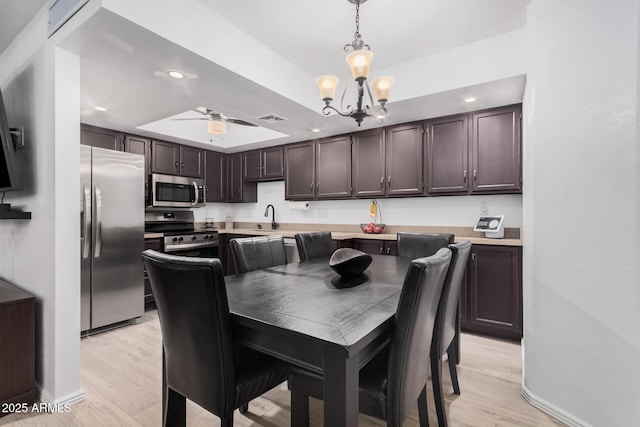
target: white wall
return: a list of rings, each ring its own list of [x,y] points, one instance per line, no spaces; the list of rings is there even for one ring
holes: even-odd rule
[[[523,393],[536,404],[576,425],[611,426],[640,425],[640,292],[637,260],[640,241],[638,231],[639,168],[638,153],[638,34],[640,10],[637,0],[620,0],[605,2],[594,0],[534,0],[528,7],[528,44],[529,61],[524,118],[524,376]]]
[[[55,47],[58,39],[70,28],[61,31],[51,39],[47,39],[47,5],[42,9],[0,56],[0,81],[11,127],[24,126],[26,147],[17,152],[23,167],[24,191],[8,192],[4,201],[33,213],[31,220],[0,220],[0,276],[36,295],[36,384],[43,402],[73,402],[82,398],[80,379],[80,336],[79,313],[80,309],[79,214],[79,151],[80,73],[78,57]],[[90,13],[88,6],[83,13]]]
[[[485,203],[489,214],[505,214],[505,227],[522,227],[522,195],[494,195],[492,196],[452,196],[385,199],[377,199],[382,212],[382,223],[397,225],[456,226],[474,227]],[[276,221],[282,223],[305,223],[350,224],[368,223],[371,219],[368,215],[371,199],[351,200],[311,201],[308,210],[294,210],[289,207],[289,202],[284,200],[284,181],[258,183],[258,203],[236,204],[209,204],[203,208],[195,210],[196,221],[202,221],[205,217],[212,216],[217,221],[224,221],[226,212],[232,212],[235,221],[246,222],[268,222],[264,215],[267,204],[273,204],[276,212]]]

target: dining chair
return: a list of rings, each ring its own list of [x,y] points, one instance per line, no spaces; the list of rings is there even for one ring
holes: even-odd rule
[[[308,232],[306,233],[301,233],[295,234],[295,238],[300,259],[300,261],[305,261],[313,258],[322,257],[330,257],[333,252],[333,245],[331,232]]]
[[[430,352],[431,372],[435,404],[439,427],[447,427],[447,422],[442,383],[442,356],[446,353],[454,394],[460,394],[456,364],[459,359],[457,354],[459,350],[456,339],[458,335],[458,307],[462,284],[462,280],[464,276],[468,257],[471,250],[471,244],[469,239],[459,243],[448,246],[452,253],[451,261],[444,285],[436,317]]]
[[[427,257],[436,253],[440,248],[447,247],[447,245],[454,243],[454,235],[449,233],[417,233],[397,232],[397,246],[398,256],[402,257],[413,258]]]
[[[451,251],[447,248],[442,248],[433,256],[413,260],[406,274],[394,319],[390,344],[380,351],[371,361],[361,368],[359,375],[359,412],[387,421],[387,426],[400,427],[418,400],[420,427],[428,426],[428,417],[426,395],[426,386],[428,378],[428,365],[424,362],[428,359],[434,324],[441,293],[451,258]],[[323,399],[323,376],[301,368],[293,367],[289,377],[288,386],[291,391],[291,426],[307,426],[309,422],[309,405],[308,396]]]
[[[186,422],[186,398],[219,417],[223,427],[233,426],[233,411],[286,380],[289,368],[287,364],[276,359],[238,344],[234,341],[223,271],[219,259],[186,257],[165,254],[152,250],[144,250],[142,256],[156,303],[163,341],[163,426],[184,426]]]
[[[283,236],[260,236],[258,237],[239,238],[231,239],[230,244],[233,259],[237,274],[245,273],[251,271],[262,269],[274,266],[286,264],[287,260]]]

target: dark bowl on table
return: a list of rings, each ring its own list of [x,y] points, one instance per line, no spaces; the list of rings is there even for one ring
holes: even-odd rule
[[[370,255],[358,250],[350,248],[340,248],[333,253],[329,261],[329,264],[332,269],[342,276],[356,276],[362,274],[371,263],[373,258]]]

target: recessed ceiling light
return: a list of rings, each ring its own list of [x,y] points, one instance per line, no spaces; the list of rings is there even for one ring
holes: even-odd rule
[[[477,99],[474,97],[469,97],[464,99],[464,102],[468,103],[475,102]]]
[[[94,106],[94,108],[96,111],[105,112],[107,111],[107,108],[99,106]]]
[[[181,79],[185,78],[185,74],[183,72],[176,70],[171,70],[166,73],[171,77],[177,79]]]
[[[314,129],[311,129],[311,132],[317,133],[320,132],[320,129],[316,128],[312,128]]]

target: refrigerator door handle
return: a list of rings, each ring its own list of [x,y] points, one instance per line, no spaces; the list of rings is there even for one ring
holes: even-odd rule
[[[192,202],[192,206],[196,206],[196,205],[198,202],[199,196],[198,191],[199,193],[199,189],[197,184],[194,180],[192,184],[194,188],[194,199]]]
[[[90,191],[86,184],[83,185],[84,207],[83,239],[82,258],[89,258],[90,242],[90,228],[91,208],[90,204],[91,196]]]
[[[100,187],[96,184],[94,189],[95,193],[96,221],[96,237],[94,253],[94,257],[96,258],[100,257],[101,251],[102,235],[102,195]]]

